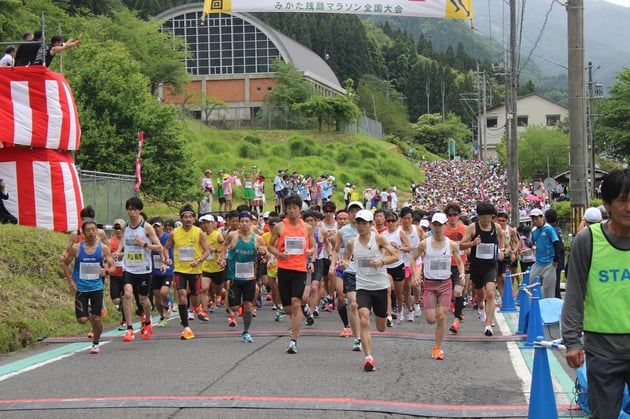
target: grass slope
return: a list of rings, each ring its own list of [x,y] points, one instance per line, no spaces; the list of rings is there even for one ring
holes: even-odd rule
[[[69,235],[38,228],[9,225],[0,225],[0,290],[3,300],[0,306],[0,353],[7,353],[26,347],[48,336],[88,333],[89,326],[77,324],[74,314],[74,299],[60,265],[59,259]],[[104,320],[111,322],[118,320],[110,316]],[[114,309],[108,300],[109,313]]]

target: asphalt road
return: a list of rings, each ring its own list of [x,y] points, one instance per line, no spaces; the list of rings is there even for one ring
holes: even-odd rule
[[[49,338],[37,347],[0,358],[0,418],[144,417],[193,418],[205,416],[225,418],[264,417],[318,417],[336,413],[348,418],[415,417],[481,418],[492,417],[528,417],[533,349],[519,349],[525,337],[512,335],[518,325],[518,313],[497,313],[495,336],[489,338],[482,335],[483,327],[472,308],[465,309],[459,335],[449,336],[443,346],[446,360],[440,361],[431,358],[435,329],[421,317],[373,335],[373,350],[377,370],[369,373],[362,370],[363,354],[351,350],[352,338],[340,338],[341,324],[338,314],[322,312],[312,327],[304,326],[295,355],[287,354],[289,320],[274,321],[270,303],[266,302],[254,320],[251,330],[254,343],[245,343],[240,340],[241,324],[235,329],[228,328],[225,312],[212,314],[209,322],[192,321],[191,326],[197,337],[189,341],[180,340],[181,325],[175,316],[165,328],[154,327],[153,339],[144,342],[138,335],[133,343],[122,342],[122,332],[109,331],[103,336],[100,355],[89,355],[90,340],[85,336]],[[581,411],[569,411],[574,372],[567,368],[561,354],[550,351],[549,362],[556,404],[561,417],[581,417]],[[553,404],[553,397],[547,395],[531,403]],[[548,329],[547,334],[557,335],[557,329]]]

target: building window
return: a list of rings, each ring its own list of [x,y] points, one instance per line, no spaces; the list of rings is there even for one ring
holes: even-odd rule
[[[193,75],[229,74],[256,73],[266,73],[271,72],[271,66],[274,60],[281,57],[279,51],[268,37],[253,25],[240,18],[227,14],[219,14],[207,16],[205,26],[199,26],[201,15],[201,10],[176,16],[165,22],[162,27],[162,31],[170,31],[173,35],[185,38],[189,48],[190,56],[184,59],[185,69]],[[240,58],[232,61],[231,57]]]
[[[487,120],[487,127],[490,128],[496,128],[498,125],[498,121],[497,117],[488,117]]]
[[[553,127],[557,126],[560,120],[560,115],[546,115],[546,125],[549,127]]]
[[[520,127],[524,127],[528,126],[528,116],[518,116],[517,119],[517,126]]]
[[[270,86],[268,86],[267,89],[268,92],[270,92],[274,89]]]
[[[259,85],[257,88],[256,86],[256,91],[259,92],[263,91],[262,90],[262,89]]]

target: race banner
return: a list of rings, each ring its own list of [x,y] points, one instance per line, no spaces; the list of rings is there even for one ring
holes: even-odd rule
[[[80,127],[77,109],[70,87],[62,74],[53,72],[44,66],[30,66],[28,67],[0,67],[0,148],[20,145],[58,150],[78,150],[80,143]]]
[[[376,0],[372,1],[358,0],[312,1],[288,0],[204,0],[203,14],[241,12],[282,12],[305,13],[329,13],[395,16],[412,16],[459,19],[473,19],[472,0]]]
[[[141,174],[141,156],[144,140],[144,132],[138,132],[138,149],[136,159],[135,161],[136,177],[137,180],[134,186],[134,191],[139,192],[142,181]]]

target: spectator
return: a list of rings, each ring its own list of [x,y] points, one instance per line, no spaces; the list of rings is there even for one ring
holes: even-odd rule
[[[5,223],[17,224],[18,222],[17,218],[10,213],[6,208],[3,201],[9,199],[9,194],[5,191],[6,185],[3,179],[0,179],[0,224],[7,224]]]
[[[7,66],[13,67],[15,65],[16,49],[12,44],[5,49],[5,54],[0,60],[0,67]]]

